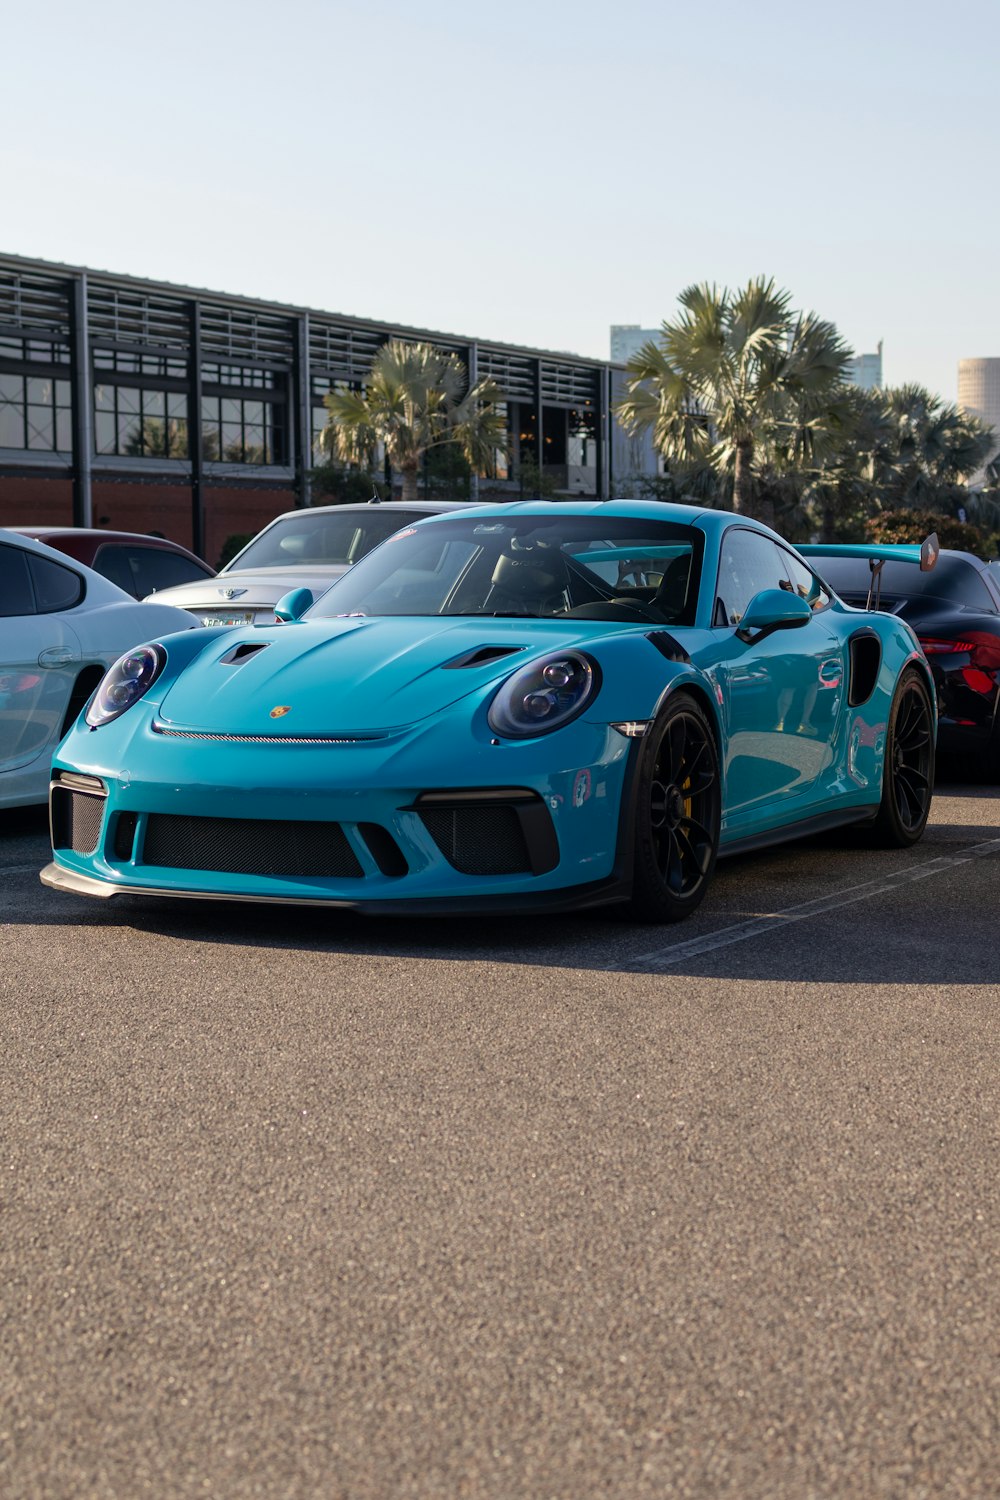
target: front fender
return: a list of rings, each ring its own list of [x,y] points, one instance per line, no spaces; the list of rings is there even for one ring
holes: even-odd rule
[[[706,709],[718,740],[721,730],[718,700],[709,678],[689,659],[671,659],[665,652],[671,650],[669,632],[655,630],[640,636],[620,637],[586,649],[599,661],[602,673],[601,692],[585,716],[589,721],[607,723],[654,720],[670,694],[682,689],[689,689]],[[651,637],[661,636],[660,646]]]

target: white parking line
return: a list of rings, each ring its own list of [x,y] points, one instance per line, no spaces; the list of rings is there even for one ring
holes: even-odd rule
[[[753,938],[802,920],[892,891],[909,883],[944,873],[960,865],[990,854],[1000,854],[1000,837],[971,846],[954,855],[943,856],[889,876],[772,913],[763,913],[747,921],[677,944],[655,950],[609,967],[609,971],[618,972],[640,969],[644,971],[665,969],[686,959]]]

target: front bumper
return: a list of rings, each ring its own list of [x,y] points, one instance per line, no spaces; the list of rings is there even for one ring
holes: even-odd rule
[[[182,739],[166,739],[148,722],[117,734],[74,732],[54,762],[51,804],[54,858],[41,877],[52,889],[99,896],[125,894],[327,905],[374,911],[522,911],[591,905],[629,894],[621,885],[620,816],[634,744],[607,725],[577,723],[542,741],[497,745],[469,740],[461,747],[443,724],[377,745],[307,746],[281,750],[256,744],[228,744],[210,753]]]

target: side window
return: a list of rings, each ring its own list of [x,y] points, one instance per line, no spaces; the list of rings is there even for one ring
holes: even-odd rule
[[[34,554],[27,554],[28,566],[35,595],[37,613],[50,613],[71,609],[84,598],[84,582],[81,576],[70,569]]]
[[[821,610],[830,603],[830,596],[820,581],[812,571],[790,553],[782,549],[783,560],[789,575],[792,588],[802,598],[806,600],[814,611]]]
[[[782,550],[767,537],[751,530],[733,527],[725,534],[722,547],[713,621],[715,625],[738,625],[751,600],[764,589],[789,588],[788,576],[784,564]]]
[[[27,554],[19,548],[0,544],[0,617],[12,617],[35,614],[35,607],[27,563]]]
[[[208,570],[182,556],[163,549],[137,546],[101,548],[94,568],[140,599],[158,590],[198,581],[212,575]]]
[[[962,565],[955,570],[955,587],[952,597],[965,607],[984,612],[994,613],[995,609],[989,589],[983,577],[974,567],[964,560],[958,560]]]
[[[92,565],[93,569],[118,587],[130,594],[134,593],[131,575],[123,549],[110,546],[102,546],[98,551]]]

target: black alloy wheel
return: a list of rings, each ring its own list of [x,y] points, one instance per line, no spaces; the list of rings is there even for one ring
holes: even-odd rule
[[[910,667],[902,674],[893,701],[887,729],[881,805],[873,829],[875,840],[882,847],[907,847],[917,842],[923,833],[929,814],[933,791],[935,764],[934,722],[930,693],[920,669]]]
[[[715,738],[706,714],[694,697],[681,691],[671,697],[648,734],[639,773],[636,837],[631,914],[642,921],[671,922],[683,919],[697,907],[708,888],[718,852],[721,812],[721,786]]]

